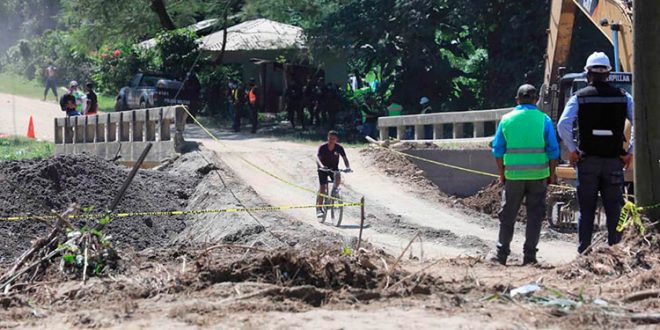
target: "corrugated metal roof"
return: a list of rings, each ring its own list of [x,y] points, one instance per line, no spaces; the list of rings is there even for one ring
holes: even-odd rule
[[[305,45],[302,28],[265,19],[256,19],[232,26],[227,29],[227,40],[226,51],[253,50],[296,49],[303,48]],[[219,31],[204,37],[200,38],[201,44],[201,49],[209,51],[220,51],[222,46],[224,31]]]
[[[207,20],[201,21],[194,24],[186,27],[188,29],[195,32],[205,29],[209,28],[219,20],[217,19],[209,19]],[[146,49],[149,49],[155,46],[156,46],[156,38],[152,38],[147,40],[146,40],[139,43],[138,47]]]

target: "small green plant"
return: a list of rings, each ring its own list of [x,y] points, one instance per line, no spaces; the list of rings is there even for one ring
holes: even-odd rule
[[[348,247],[349,246],[344,246],[342,250],[342,256],[350,256],[354,253],[353,252],[352,248]]]

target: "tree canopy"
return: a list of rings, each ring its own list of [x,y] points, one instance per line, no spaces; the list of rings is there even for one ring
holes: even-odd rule
[[[58,60],[60,65],[71,67],[72,75],[91,74],[100,70],[98,59],[99,54],[117,49],[130,53],[130,48],[138,42],[209,18],[219,18],[222,25],[226,13],[228,25],[260,17],[304,27],[310,46],[309,56],[329,51],[336,52],[346,59],[352,71],[363,76],[371,72],[381,83],[379,91],[382,97],[404,104],[415,105],[421,96],[429,96],[438,110],[460,110],[485,107],[495,107],[511,104],[516,85],[526,82],[541,84],[549,5],[549,0],[535,2],[533,7],[529,2],[498,0],[229,0],[222,1],[128,0],[104,1],[100,0],[5,0],[0,5],[0,20],[4,30],[0,35],[0,53],[5,53],[2,63],[29,77],[38,76],[40,67],[50,60]],[[169,61],[187,58],[183,53],[170,56]]]

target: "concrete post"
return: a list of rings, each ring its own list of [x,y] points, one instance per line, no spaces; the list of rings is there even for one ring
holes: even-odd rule
[[[74,118],[75,129],[74,131],[75,143],[84,143],[85,137],[85,128],[84,123],[85,123],[82,116],[77,116],[72,118]]]
[[[155,109],[150,109],[145,112],[144,125],[144,141],[156,141],[156,125],[158,117],[158,111]]]
[[[414,128],[414,139],[417,140],[424,140],[425,138],[425,133],[424,126],[422,125],[415,125]]]
[[[379,132],[380,140],[383,141],[388,140],[389,138],[389,128],[387,127],[379,127]]]
[[[475,138],[484,136],[484,122],[475,122],[473,125],[473,137]]]
[[[443,139],[444,135],[444,129],[443,124],[436,124],[434,125],[433,126],[433,138],[434,140],[438,140]]]
[[[397,126],[397,139],[400,140],[404,140],[405,138],[405,133],[406,127],[404,126]]]
[[[453,138],[456,139],[463,138],[463,123],[453,123]]]

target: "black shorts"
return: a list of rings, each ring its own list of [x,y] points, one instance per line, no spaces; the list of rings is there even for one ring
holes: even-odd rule
[[[330,182],[334,182],[334,173],[332,172],[328,172],[319,170],[317,171],[318,173],[319,181],[320,185],[325,185],[329,183]]]

